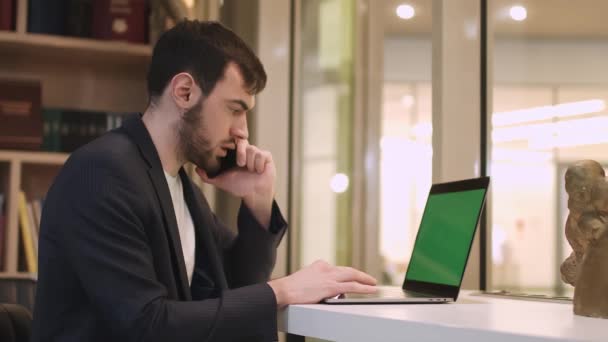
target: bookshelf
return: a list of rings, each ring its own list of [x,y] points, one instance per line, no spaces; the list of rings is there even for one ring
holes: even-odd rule
[[[41,107],[77,111],[113,112],[118,113],[144,111],[147,102],[146,75],[152,52],[151,45],[35,33],[27,33],[28,0],[15,0],[15,31],[0,31],[0,78],[40,80],[42,88]],[[0,278],[6,276],[36,279],[36,274],[28,273],[20,262],[23,258],[23,244],[19,219],[19,193],[23,190],[28,201],[43,198],[69,155],[65,153],[34,151],[0,150],[0,194],[4,194],[5,208],[4,236],[1,241],[3,266],[0,270]]]
[[[6,217],[4,239],[4,271],[9,273],[18,274],[20,236],[18,199],[20,190],[24,191],[28,200],[43,197],[53,180],[68,157],[69,154],[40,152],[14,151],[0,151],[0,192],[4,193],[6,202]]]
[[[151,56],[151,47],[147,45],[119,42],[38,34],[0,31],[0,78],[39,79],[42,85],[42,106],[48,108],[63,108],[75,110],[107,111],[114,112],[130,112],[141,111],[146,103],[146,72]]]

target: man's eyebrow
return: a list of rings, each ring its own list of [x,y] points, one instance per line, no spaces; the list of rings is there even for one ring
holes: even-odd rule
[[[248,111],[249,109],[248,105],[242,100],[238,99],[232,99],[227,101],[233,103],[240,105],[241,106],[243,111]]]

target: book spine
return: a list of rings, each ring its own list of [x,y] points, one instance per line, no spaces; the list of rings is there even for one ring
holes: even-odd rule
[[[34,255],[37,261],[38,257],[38,233],[37,224],[35,221],[33,210],[31,202],[27,202],[29,203],[26,203],[26,207],[28,216],[28,223],[30,231],[31,240],[33,245]]]
[[[37,273],[37,260],[35,254],[35,249],[33,243],[33,239],[29,225],[29,220],[28,216],[26,198],[25,194],[22,190],[19,194],[18,202],[19,210],[19,218],[21,234],[25,255],[26,261],[27,271],[31,273]]]
[[[32,206],[34,217],[35,222],[37,230],[36,230],[39,235],[40,224],[41,220],[41,202],[40,200],[36,200],[32,202]]]
[[[137,43],[145,43],[147,40],[147,22],[148,18],[147,14],[148,10],[147,1],[143,0],[96,0],[93,5],[93,17],[92,34],[94,38],[109,40],[119,40]]]
[[[66,34],[70,36],[81,37],[91,37],[91,25],[93,0],[68,0],[67,25],[66,30]]]
[[[65,35],[66,31],[66,15],[67,11],[66,0],[55,0],[51,1],[47,0],[28,0],[28,17],[27,21],[28,25],[28,32],[35,33],[40,33],[60,35]]]
[[[14,11],[15,7],[15,0],[0,0],[0,30],[5,30],[10,31],[14,30],[15,21],[14,23],[15,13]]]
[[[41,110],[40,106],[41,102],[41,85],[39,81],[33,81],[0,79],[0,123],[0,148],[15,149],[39,149],[42,143],[43,135],[43,127]]]

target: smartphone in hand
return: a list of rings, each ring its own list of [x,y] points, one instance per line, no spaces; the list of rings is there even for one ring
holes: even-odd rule
[[[236,149],[230,149],[228,150],[227,151],[227,155],[220,160],[220,165],[219,169],[215,172],[211,174],[207,173],[209,178],[213,178],[223,173],[228,170],[239,167],[237,165],[236,159],[237,152],[236,154]]]

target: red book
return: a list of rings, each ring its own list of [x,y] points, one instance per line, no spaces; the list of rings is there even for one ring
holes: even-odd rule
[[[43,126],[41,114],[41,85],[39,81],[0,79],[0,124],[0,149],[21,149],[36,150],[40,148],[42,142],[43,132]]]
[[[14,0],[0,0],[0,30],[14,30]]]
[[[147,0],[95,0],[93,6],[92,34],[94,38],[109,40],[119,40],[137,43],[145,43],[147,35]]]

